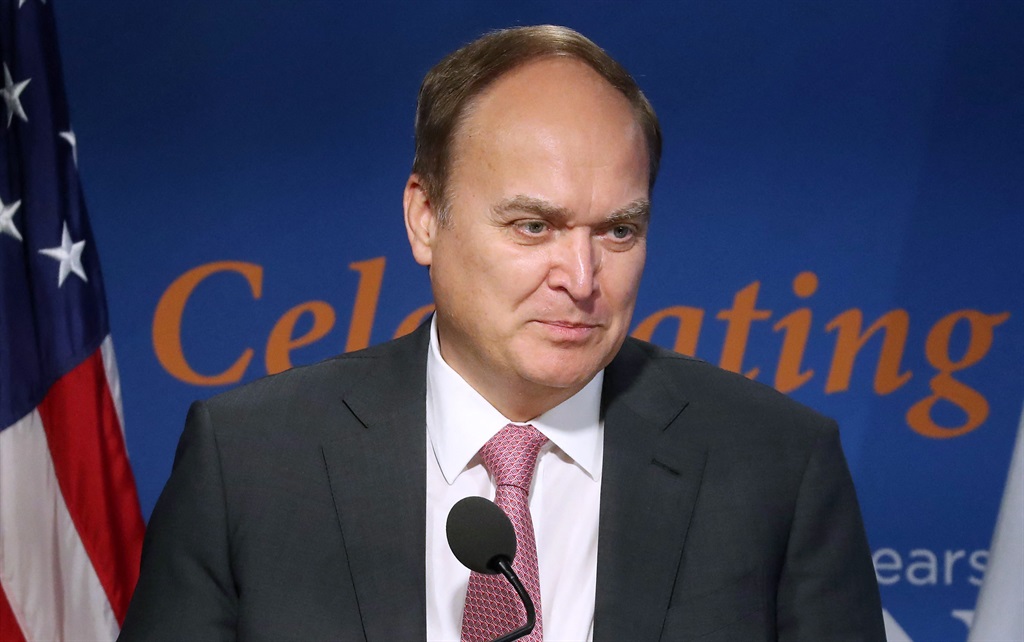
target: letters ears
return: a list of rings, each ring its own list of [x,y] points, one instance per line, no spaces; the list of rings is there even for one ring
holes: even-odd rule
[[[429,267],[432,263],[432,255],[438,229],[438,223],[434,209],[421,178],[415,173],[409,176],[403,195],[404,219],[407,233],[414,259],[421,265]]]

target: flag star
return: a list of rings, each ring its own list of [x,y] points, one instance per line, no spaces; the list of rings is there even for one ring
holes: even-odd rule
[[[19,241],[23,240],[20,233],[14,224],[13,217],[20,207],[21,201],[19,200],[9,205],[5,204],[0,199],[0,235],[7,234],[13,237]]]
[[[19,4],[18,8],[20,9],[25,3],[28,0],[19,0]],[[42,4],[46,4],[46,0],[40,0]]]
[[[4,87],[0,91],[7,108],[7,127],[9,128],[15,115],[25,122],[29,121],[21,103],[19,96],[31,80],[30,78],[15,84],[8,67],[6,63],[3,64],[4,78]]]
[[[63,226],[61,246],[39,250],[39,253],[50,257],[60,262],[59,270],[58,287],[62,286],[69,273],[74,273],[87,283],[88,280],[81,262],[81,257],[86,241],[72,242],[66,221]]]
[[[70,129],[64,132],[59,132],[59,136],[63,139],[68,142],[71,147],[75,167],[77,168],[77,140],[74,131]]]

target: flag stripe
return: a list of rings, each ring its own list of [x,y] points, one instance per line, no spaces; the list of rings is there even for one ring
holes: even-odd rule
[[[76,530],[61,494],[51,459],[41,416],[34,411],[0,433],[0,524],[4,525],[0,553],[0,582],[25,638],[29,640],[102,640],[116,637],[118,624],[103,588]]]
[[[77,367],[56,382],[38,409],[42,418],[57,479],[71,517],[119,622],[123,621],[131,595],[137,580],[144,526],[142,521],[132,472],[128,461],[113,399],[106,385],[106,374],[101,353],[98,349]]]
[[[124,439],[125,426],[122,403],[121,386],[120,378],[111,336],[107,335],[101,344],[100,349],[106,377],[107,387],[113,400],[122,437]]]
[[[0,584],[0,640],[7,642],[25,642],[25,639],[11,609],[2,586]]]

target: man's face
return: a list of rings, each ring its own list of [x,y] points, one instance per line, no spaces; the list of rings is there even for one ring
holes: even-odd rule
[[[410,178],[405,197],[407,224],[416,261],[430,266],[441,352],[445,361],[511,420],[528,420],[576,393],[613,359],[627,333],[645,260],[649,205],[648,160],[645,140],[627,99],[585,64],[568,58],[547,58],[527,64],[504,75],[475,99],[456,135],[449,184],[449,223],[442,227],[416,176]]]

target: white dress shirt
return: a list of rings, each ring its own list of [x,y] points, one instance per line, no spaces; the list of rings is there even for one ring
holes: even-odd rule
[[[529,422],[550,440],[540,451],[529,498],[537,545],[544,638],[547,642],[592,640],[596,585],[599,509],[604,427],[599,417],[603,370],[581,392]],[[427,367],[426,417],[427,427],[426,583],[427,637],[429,642],[459,641],[469,570],[461,565],[449,549],[445,529],[448,512],[457,501],[472,494],[494,499],[495,487],[477,451],[509,422],[440,357],[436,321],[432,321]]]

